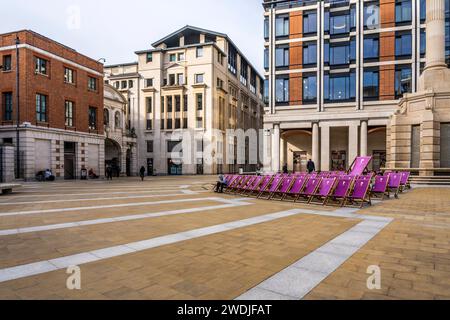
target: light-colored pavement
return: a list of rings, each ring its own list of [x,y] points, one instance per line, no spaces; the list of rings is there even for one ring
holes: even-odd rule
[[[450,188],[431,188],[415,189],[401,195],[399,200],[384,201],[364,210],[346,209],[261,200],[213,193],[208,190],[215,177],[159,177],[141,183],[136,179],[122,179],[113,181],[59,182],[48,184],[28,183],[16,193],[0,197],[0,299],[302,299],[449,299],[450,294]],[[81,290],[67,290],[67,266],[78,265],[81,271]],[[379,266],[381,270],[381,290],[367,289],[368,266]]]

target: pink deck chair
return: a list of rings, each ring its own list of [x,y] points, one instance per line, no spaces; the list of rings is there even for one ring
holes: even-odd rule
[[[288,200],[295,201],[295,199],[299,196],[297,195],[303,191],[307,181],[308,181],[308,177],[307,175],[303,175],[295,178],[291,187],[287,192],[286,191],[282,197],[282,200]]]
[[[311,177],[307,182],[302,192],[300,192],[295,200],[295,202],[301,202],[308,203],[312,195],[316,193],[322,179],[322,178],[315,177]]]
[[[353,206],[358,206],[359,208],[363,208],[364,204],[368,203],[366,204],[372,205],[371,201],[369,189],[370,187],[370,180],[366,179],[357,179],[355,180],[353,189],[350,194],[346,199],[344,203],[344,206],[348,205]]]
[[[315,203],[324,205],[330,195],[333,193],[336,182],[336,178],[322,178],[320,182],[319,186],[314,194],[310,197],[309,202],[310,203]]]
[[[400,173],[391,173],[389,176],[388,188],[389,194],[389,196],[392,191],[394,193],[394,197],[397,198],[400,191],[401,185],[402,174]]]
[[[266,188],[261,190],[260,195],[259,193],[258,198],[263,199],[270,199],[271,196],[273,192],[275,192],[279,187],[283,179],[281,176],[276,175],[273,179],[270,184],[268,184]]]
[[[283,179],[276,191],[275,191],[270,195],[269,200],[275,198],[281,200],[279,201],[283,200],[283,198],[284,194],[288,192],[292,186],[295,180],[294,177],[288,177]]]
[[[244,193],[252,187],[255,180],[257,180],[258,176],[252,176],[254,177],[250,177],[250,178],[245,185],[241,186],[237,193]]]
[[[325,204],[326,205],[330,205],[342,207],[351,190],[355,178],[352,176],[341,176],[337,178],[337,180],[336,185],[331,195],[326,199]]]
[[[400,193],[406,190],[407,189],[411,189],[410,181],[409,180],[411,173],[409,172],[402,172],[401,174],[402,176],[400,185],[401,185]]]
[[[375,182],[372,189],[371,194],[371,195],[375,197],[379,197],[383,200],[386,195],[388,199],[389,197],[389,191],[388,189],[389,175],[387,176],[376,176],[375,178]]]
[[[246,184],[250,178],[250,176],[242,176],[240,180],[231,188],[230,188],[229,192],[234,193],[235,193],[242,188],[242,186],[246,185]]]
[[[260,185],[264,178],[263,176],[257,176],[252,182],[248,184],[247,188],[245,188],[241,194],[245,196],[246,195],[249,193],[250,193],[256,189]]]
[[[247,192],[247,196],[259,196],[262,190],[265,190],[271,182],[273,178],[273,176],[269,175],[261,177],[263,178],[260,184],[255,188],[254,189]]]
[[[242,178],[242,177],[238,175],[234,175],[228,182],[227,186],[224,191],[225,192],[229,192],[233,189],[235,185],[237,185]]]

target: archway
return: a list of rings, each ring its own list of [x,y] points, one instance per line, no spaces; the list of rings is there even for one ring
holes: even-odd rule
[[[296,172],[305,172],[308,159],[312,158],[312,135],[311,131],[302,129],[296,129],[292,130],[287,130],[281,134],[282,142],[282,155],[281,159],[282,165],[287,164],[289,171]]]
[[[121,167],[121,148],[119,144],[115,141],[111,139],[106,139],[105,142],[105,167],[110,166],[112,167],[114,175],[119,176],[121,172],[122,168]]]

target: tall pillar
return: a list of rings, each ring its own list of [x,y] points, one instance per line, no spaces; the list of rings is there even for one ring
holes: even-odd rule
[[[445,57],[445,0],[427,0],[426,15],[427,22],[426,39],[426,61],[425,70],[428,70],[438,68],[446,68]]]
[[[364,121],[361,122],[361,146],[360,155],[363,156],[367,156],[368,154],[368,122],[364,120]]]
[[[320,152],[319,149],[319,125],[316,121],[312,126],[312,159],[317,168],[318,167],[319,167]]]
[[[272,139],[272,171],[277,172],[281,171],[280,170],[280,125],[278,124],[274,124],[273,134]]]
[[[348,151],[349,153],[347,161],[348,161],[348,166],[350,166],[355,158],[358,156],[358,126],[356,125],[351,125],[349,126],[348,143]]]
[[[330,169],[330,127],[328,126],[323,126],[325,127],[321,127],[321,162],[320,171],[329,171]]]

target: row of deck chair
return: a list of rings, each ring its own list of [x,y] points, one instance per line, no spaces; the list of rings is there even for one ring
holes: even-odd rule
[[[389,173],[381,177],[376,177],[372,174],[360,176],[340,175],[335,175],[331,174],[326,177],[322,177],[316,174],[311,174],[285,175],[281,174],[262,176],[227,176],[228,186],[224,192],[244,196],[255,197],[261,199],[313,203],[325,205],[350,206],[357,206],[362,207],[366,204],[371,204],[371,196],[390,197],[390,193],[393,192],[395,197],[408,186],[409,174],[397,173]]]

